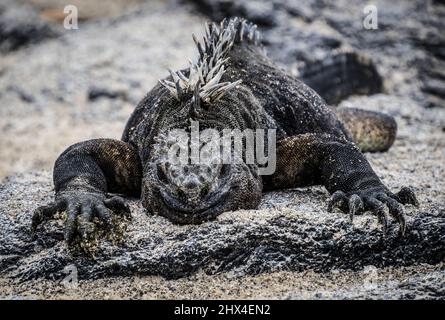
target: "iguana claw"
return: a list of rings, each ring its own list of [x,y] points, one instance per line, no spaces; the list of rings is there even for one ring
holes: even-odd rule
[[[129,207],[124,203],[123,199],[117,196],[108,199],[102,194],[86,192],[72,191],[60,193],[54,202],[36,209],[32,217],[32,222],[31,231],[34,235],[40,224],[54,217],[56,213],[66,211],[67,215],[64,235],[66,242],[70,245],[78,234],[83,241],[88,241],[92,236],[95,230],[95,225],[93,222],[94,216],[102,221],[107,229],[113,229],[112,217],[112,213],[120,214],[128,218],[131,217]]]
[[[328,211],[331,212],[335,206],[337,207],[342,211],[349,214],[352,223],[354,215],[366,211],[371,211],[378,217],[379,221],[382,225],[382,230],[385,236],[387,234],[388,220],[385,207],[387,207],[390,215],[399,222],[399,235],[402,236],[406,233],[406,220],[403,207],[403,204],[410,204],[418,206],[419,204],[415,195],[412,189],[408,187],[404,187],[396,194],[392,193],[382,186],[383,187],[377,187],[345,193],[343,191],[339,190],[333,193],[328,204]]]

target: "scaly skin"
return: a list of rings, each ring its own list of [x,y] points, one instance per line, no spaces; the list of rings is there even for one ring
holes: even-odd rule
[[[387,219],[384,208],[400,223],[400,234],[404,234],[406,226],[402,204],[418,204],[415,195],[408,187],[395,194],[382,184],[361,151],[383,151],[388,149],[394,141],[396,130],[395,122],[391,117],[377,113],[351,109],[333,109],[311,88],[278,68],[264,54],[257,42],[250,36],[255,27],[240,20],[233,19],[222,24],[223,28],[233,27],[235,31],[234,43],[223,57],[227,59],[221,82],[242,81],[228,91],[217,101],[196,100],[198,89],[193,93],[179,90],[177,96],[165,83],[156,85],[139,104],[130,118],[120,141],[108,139],[91,140],[71,146],[57,159],[54,170],[55,202],[36,210],[33,220],[33,229],[59,211],[67,211],[65,238],[70,245],[76,239],[87,240],[94,231],[93,217],[97,217],[110,225],[112,213],[128,214],[129,210],[121,197],[109,197],[109,193],[118,193],[126,196],[141,197],[143,205],[153,213],[162,215],[177,223],[198,223],[212,219],[224,211],[256,208],[261,200],[262,191],[318,184],[324,185],[333,196],[327,208],[331,210],[337,206],[352,216],[366,210],[374,211],[386,232]],[[173,129],[189,129],[191,121],[199,121],[201,131],[207,128],[222,129],[277,129],[277,169],[271,176],[258,176],[256,164],[229,164],[223,165],[199,164],[180,165],[169,163],[162,155],[166,133]],[[185,77],[190,77],[190,70],[183,70]],[[174,74],[166,80],[175,81]]]

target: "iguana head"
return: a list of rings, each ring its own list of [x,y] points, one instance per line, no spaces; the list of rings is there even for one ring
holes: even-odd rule
[[[256,208],[261,198],[262,184],[255,162],[246,162],[245,154],[231,144],[225,148],[223,140],[235,130],[238,135],[246,128],[254,129],[263,122],[258,117],[258,106],[251,92],[242,86],[241,81],[225,74],[229,61],[228,54],[235,42],[243,41],[258,44],[259,36],[256,26],[238,18],[234,18],[217,25],[213,23],[207,25],[206,33],[201,43],[194,37],[199,54],[197,61],[191,64],[189,68],[181,71],[170,71],[170,77],[160,81],[158,103],[162,104],[162,113],[158,118],[152,143],[143,182],[143,204],[153,212],[167,217],[177,223],[197,223],[214,218],[222,212],[244,208]],[[245,148],[245,140],[241,136],[241,148]]]
[[[198,223],[212,219],[223,212],[244,208],[248,209],[257,207],[261,198],[262,182],[258,174],[258,168],[256,164],[246,162],[244,155],[246,146],[242,131],[224,128],[228,122],[237,123],[238,119],[234,118],[228,121],[233,113],[228,102],[235,103],[231,100],[236,96],[232,93],[213,106],[226,107],[216,112],[217,109],[200,110],[199,118],[187,118],[186,113],[181,121],[181,114],[192,107],[180,106],[175,114],[165,120],[165,127],[157,134],[151,147],[150,157],[145,169],[142,189],[144,205],[153,212],[164,216],[176,223],[184,224],[189,223]],[[236,138],[238,138],[238,149],[234,147]]]
[[[149,167],[146,172],[143,183],[143,197],[144,205],[152,212],[166,217],[174,223],[185,224],[194,224],[213,219],[223,212],[245,208],[249,209],[257,207],[261,198],[262,185],[254,167],[244,164],[176,164],[166,161]]]

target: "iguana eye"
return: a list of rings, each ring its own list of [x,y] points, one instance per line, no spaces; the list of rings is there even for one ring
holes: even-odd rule
[[[226,164],[221,167],[220,176],[220,178],[223,178],[228,176],[230,171],[230,169],[229,165]]]
[[[157,175],[160,181],[165,182],[163,183],[168,183],[168,180],[165,171],[165,167],[162,165],[158,165],[157,168]]]
[[[177,169],[175,168],[173,168],[169,170],[170,175],[174,178],[177,178],[179,175],[179,173]]]

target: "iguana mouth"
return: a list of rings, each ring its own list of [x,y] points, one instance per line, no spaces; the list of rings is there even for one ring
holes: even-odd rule
[[[220,214],[224,212],[240,209],[248,209],[255,208],[259,203],[262,187],[261,179],[252,173],[249,166],[240,164],[236,165],[224,165],[221,169],[214,172],[216,175],[206,184],[192,184],[191,181],[199,181],[195,179],[187,179],[187,183],[177,184],[174,183],[166,177],[174,176],[167,171],[162,176],[162,171],[156,166],[147,166],[147,170],[145,174],[146,178],[143,185],[142,196],[145,207],[153,214],[161,215],[168,219],[173,223],[180,224],[197,224],[214,219]],[[182,175],[186,177],[196,174],[192,166],[187,173]]]
[[[187,206],[183,200],[174,196],[165,190],[159,189],[159,198],[163,205],[164,209],[160,214],[165,216],[177,223],[185,224],[190,223],[200,223],[204,221],[212,219],[224,211],[228,199],[232,188],[227,186],[220,190],[216,191],[209,195],[204,199],[201,202],[199,207],[195,207]]]

